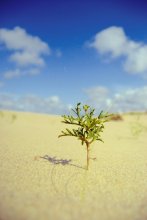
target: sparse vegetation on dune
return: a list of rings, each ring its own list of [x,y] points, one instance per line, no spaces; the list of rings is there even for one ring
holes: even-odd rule
[[[110,120],[115,121],[122,121],[123,120],[123,116],[119,114],[113,114],[110,118]]]

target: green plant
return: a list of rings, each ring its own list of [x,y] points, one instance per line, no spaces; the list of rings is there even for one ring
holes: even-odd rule
[[[95,109],[91,109],[90,106],[86,105],[84,105],[81,109],[81,103],[78,103],[75,109],[72,109],[75,115],[75,118],[74,116],[64,115],[62,116],[64,120],[62,122],[66,124],[69,124],[78,126],[78,128],[76,129],[71,129],[71,130],[67,128],[66,129],[65,131],[60,131],[63,133],[57,137],[68,136],[72,136],[77,138],[81,141],[82,145],[86,144],[87,154],[87,171],[89,167],[89,162],[90,158],[89,155],[90,147],[93,142],[97,140],[103,142],[103,140],[101,138],[100,133],[103,132],[104,127],[104,123],[109,120],[111,115],[106,112],[105,114],[102,110],[100,113],[97,117],[94,117],[94,115]]]

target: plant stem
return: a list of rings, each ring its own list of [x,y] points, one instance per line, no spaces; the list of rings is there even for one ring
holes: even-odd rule
[[[86,169],[88,170],[89,166],[89,159],[90,159],[89,155],[90,147],[90,143],[88,142],[86,142],[87,154],[87,165]]]

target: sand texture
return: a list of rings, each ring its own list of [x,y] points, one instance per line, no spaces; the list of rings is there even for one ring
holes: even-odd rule
[[[104,143],[100,142],[95,142],[91,149],[91,157],[96,159],[90,161],[90,166],[89,171],[85,171],[86,161],[86,148],[79,141],[72,137],[58,138],[59,133],[67,126],[61,122],[61,117],[29,113],[22,113],[7,111],[1,111],[0,114],[0,220],[76,220],[80,219],[87,220],[147,220],[147,114],[125,114],[122,121],[111,121],[106,124],[104,132],[102,136]]]

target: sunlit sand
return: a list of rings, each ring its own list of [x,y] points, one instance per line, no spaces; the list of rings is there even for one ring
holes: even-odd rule
[[[90,164],[89,171],[85,170],[86,162],[86,150],[79,141],[72,137],[58,138],[59,133],[67,126],[61,122],[61,117],[29,113],[22,113],[7,111],[1,111],[0,114],[0,220],[73,220],[79,219],[88,220],[147,220],[147,114],[125,114],[122,121],[111,121],[105,124],[105,129],[102,135],[104,143],[99,142],[95,142],[91,149],[91,157]]]

